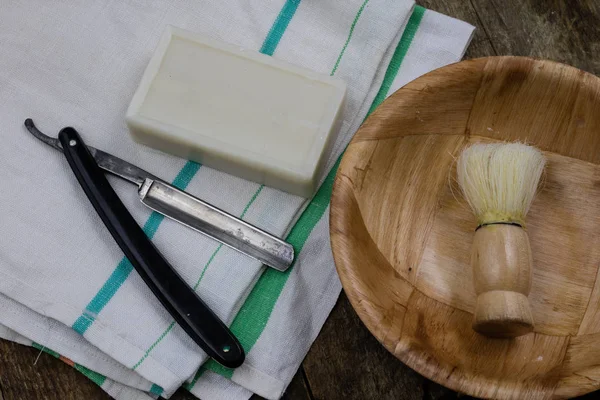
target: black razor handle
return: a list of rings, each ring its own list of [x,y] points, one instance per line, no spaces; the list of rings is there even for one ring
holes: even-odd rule
[[[87,148],[77,131],[70,126],[61,130],[58,136],[67,160],[77,179],[95,209],[119,246],[144,281],[175,320],[194,341],[214,360],[226,367],[233,368],[240,366],[245,358],[244,350],[236,338],[229,329],[185,282],[154,246],[120,200]]]

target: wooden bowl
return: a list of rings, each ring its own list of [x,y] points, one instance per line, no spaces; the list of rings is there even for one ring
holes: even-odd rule
[[[331,239],[336,264],[344,289],[355,310],[373,335],[394,355],[421,374],[452,389],[478,397],[520,399],[567,398],[600,389],[600,285],[598,278],[600,251],[600,79],[575,68],[551,62],[515,57],[497,57],[461,62],[430,73],[405,86],[384,102],[359,130],[346,151],[336,177],[331,206]],[[469,259],[476,221],[453,182],[455,178],[454,159],[464,147],[477,141],[523,141],[540,147],[549,159],[545,180],[526,220],[534,258],[533,282],[529,298],[535,322],[535,332],[513,339],[490,339],[471,330],[475,296]]]

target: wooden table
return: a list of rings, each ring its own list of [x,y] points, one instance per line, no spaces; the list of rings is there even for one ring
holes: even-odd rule
[[[600,0],[420,0],[420,5],[469,22],[478,28],[465,58],[472,58],[495,55],[520,55],[555,60],[569,64],[600,76]],[[424,378],[401,363],[383,349],[361,323],[343,293],[287,391],[285,398],[294,400],[317,399],[411,399],[457,399],[457,394]],[[36,350],[0,340],[0,400],[43,399],[84,399],[93,400],[108,399],[107,395],[86,378],[64,363]],[[181,390],[171,398],[178,400],[195,399],[190,394]],[[593,394],[580,398],[591,399]]]

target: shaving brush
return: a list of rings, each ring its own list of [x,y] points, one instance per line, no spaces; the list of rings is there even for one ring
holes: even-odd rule
[[[493,144],[475,144],[464,150],[457,161],[457,173],[459,185],[478,222],[472,247],[471,260],[475,290],[477,297],[472,329],[482,334],[495,337],[517,337],[533,331],[533,320],[528,298],[532,276],[532,258],[528,235],[525,229],[525,218],[535,195],[545,164],[545,158],[537,148],[518,143],[497,143]]]

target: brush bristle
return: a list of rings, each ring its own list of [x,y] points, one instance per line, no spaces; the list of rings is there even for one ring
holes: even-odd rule
[[[519,143],[496,143],[492,144],[474,144],[463,151],[457,161],[457,168],[458,182],[467,201],[477,218],[479,225],[502,222],[509,223],[517,223],[524,227],[524,220],[534,198],[545,164],[545,159],[541,151],[533,147]]]

